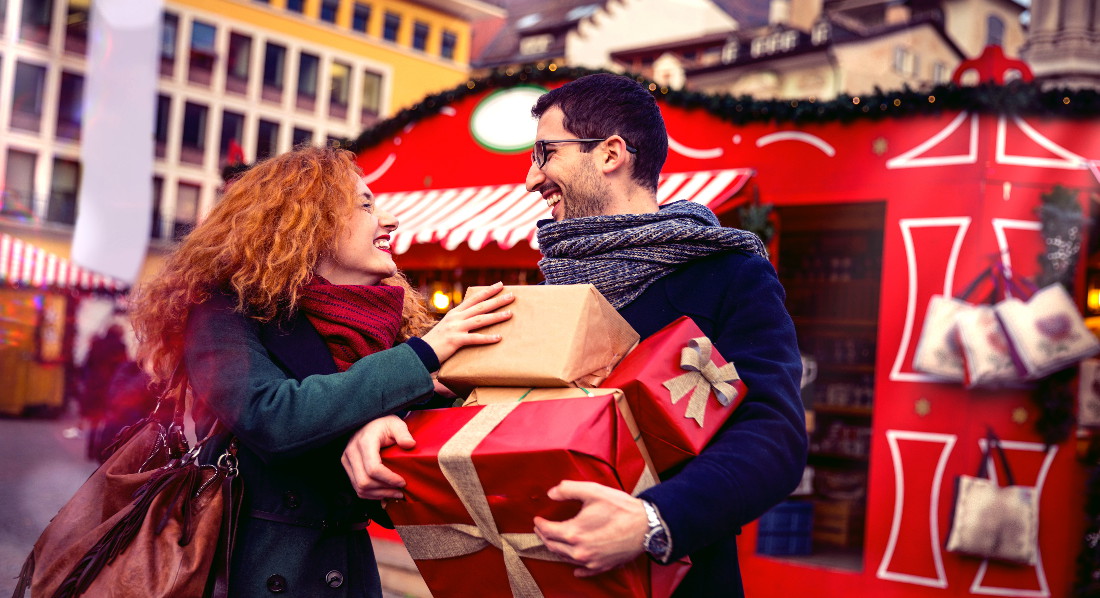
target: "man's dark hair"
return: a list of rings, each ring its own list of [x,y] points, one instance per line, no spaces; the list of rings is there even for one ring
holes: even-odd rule
[[[659,175],[667,156],[668,140],[664,122],[654,97],[645,87],[629,77],[607,73],[600,73],[582,77],[542,95],[532,109],[532,115],[539,119],[551,107],[557,106],[564,114],[563,124],[567,130],[581,138],[605,138],[617,134],[638,151],[631,175],[634,180],[651,191],[656,191]],[[590,151],[595,144],[584,144],[584,151]]]

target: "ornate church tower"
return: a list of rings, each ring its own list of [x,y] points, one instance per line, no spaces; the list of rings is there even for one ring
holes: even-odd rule
[[[1100,3],[1096,0],[1033,0],[1031,6],[1031,19],[1028,39],[1021,51],[1021,55],[1029,65],[1037,80],[1047,87],[1091,88],[1100,90]]]

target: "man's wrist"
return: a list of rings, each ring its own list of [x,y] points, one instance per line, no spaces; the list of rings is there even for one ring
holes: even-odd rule
[[[643,540],[643,550],[652,558],[658,562],[664,564],[668,562],[672,550],[671,537],[667,526],[661,517],[657,506],[642,498],[642,503],[646,513],[648,528]]]

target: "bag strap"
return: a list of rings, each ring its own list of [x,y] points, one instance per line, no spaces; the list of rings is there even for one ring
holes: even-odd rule
[[[996,274],[995,279],[1002,283],[1005,297],[1014,297],[1024,300],[1029,299],[1038,289],[1034,284],[1025,278],[1018,278],[1009,274],[1002,261],[997,261],[993,268]]]
[[[981,462],[977,473],[977,477],[989,479],[988,465],[989,465],[993,451],[996,451],[996,456],[1000,459],[1005,475],[1005,480],[1008,486],[1016,486],[1015,479],[1000,440],[994,432],[991,426],[987,426],[986,443],[986,448],[983,450]]]
[[[991,277],[992,273],[992,267],[987,267],[978,274],[961,293],[954,296],[959,299],[967,300],[969,297],[985,279]]]

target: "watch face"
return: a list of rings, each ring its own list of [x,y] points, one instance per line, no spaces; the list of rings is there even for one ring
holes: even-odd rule
[[[649,534],[646,539],[645,548],[647,552],[655,556],[662,558],[668,553],[669,545],[667,535],[664,529],[658,528]]]

